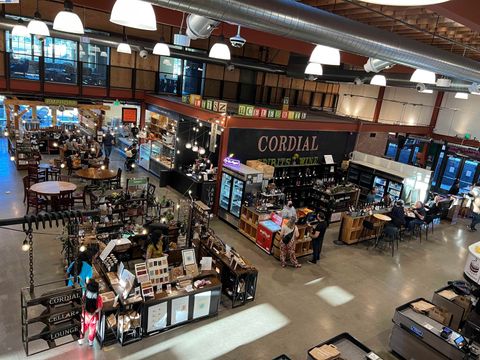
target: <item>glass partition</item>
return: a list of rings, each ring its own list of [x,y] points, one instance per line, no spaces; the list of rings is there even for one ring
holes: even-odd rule
[[[461,159],[457,157],[452,156],[448,156],[447,162],[445,170],[442,179],[441,183],[440,188],[444,190],[449,191],[451,187],[456,179],[461,165]]]
[[[463,168],[459,178],[460,182],[460,193],[468,193],[472,184],[474,180],[478,165],[478,162],[473,160],[465,160]]]

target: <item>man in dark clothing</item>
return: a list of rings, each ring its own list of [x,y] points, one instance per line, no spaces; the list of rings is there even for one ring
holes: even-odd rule
[[[309,225],[314,227],[311,234],[313,251],[313,255],[312,260],[308,262],[315,265],[320,259],[320,255],[323,243],[325,233],[328,226],[328,222],[326,221],[325,216],[322,212],[317,212],[317,223],[313,225]]]
[[[405,226],[406,222],[405,217],[405,211],[403,206],[403,202],[402,200],[398,200],[393,207],[391,213],[392,224],[399,229],[401,226]]]
[[[110,158],[111,153],[113,148],[114,142],[115,144],[115,139],[113,135],[108,130],[103,140],[104,145],[105,157]]]

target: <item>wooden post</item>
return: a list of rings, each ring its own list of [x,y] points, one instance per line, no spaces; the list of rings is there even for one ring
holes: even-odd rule
[[[51,108],[52,114],[52,125],[53,127],[57,126],[57,107],[50,106],[52,107],[49,108]]]
[[[19,105],[14,105],[14,126],[15,130],[18,130],[19,128],[19,115],[18,117],[19,109]]]
[[[32,121],[36,121],[37,119],[37,107],[32,105],[31,107],[32,111]]]

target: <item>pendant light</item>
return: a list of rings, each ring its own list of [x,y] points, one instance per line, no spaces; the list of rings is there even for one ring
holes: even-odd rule
[[[130,54],[131,54],[131,48],[129,44],[127,43],[127,39],[126,30],[124,26],[123,28],[123,42],[118,44],[117,48],[117,52],[121,53]]]
[[[141,0],[116,0],[111,13],[110,22],[124,26],[144,30],[153,31],[157,31],[157,26],[155,13],[152,4]]]
[[[78,15],[73,12],[73,4],[71,0],[64,0],[64,10],[59,12],[56,16],[54,20],[53,27],[54,30],[60,31],[77,34],[84,34],[84,28],[81,20]]]
[[[385,76],[376,74],[378,75],[373,76],[370,82],[371,85],[382,86],[386,87],[386,80]]]
[[[12,36],[25,37],[30,37],[30,34],[26,26],[25,27],[25,23],[20,17],[18,20],[18,23],[13,27],[12,32]]]
[[[30,37],[30,33],[29,33],[24,21],[20,18],[19,17],[18,20],[17,24],[13,27],[12,32],[12,36],[25,37]],[[21,3],[19,3],[20,9],[20,17],[21,15]]]
[[[423,6],[442,3],[450,1],[451,0],[361,0],[368,3],[369,3],[381,5],[398,6]]]
[[[170,56],[170,50],[167,44],[165,43],[163,38],[161,38],[159,42],[155,45],[152,53],[155,55],[164,56]]]
[[[340,65],[340,51],[334,48],[322,45],[316,45],[315,49],[313,50],[309,61],[313,63],[328,65],[336,65],[336,66]]]
[[[50,36],[50,32],[46,24],[46,23],[41,20],[41,15],[39,11],[39,4],[38,0],[37,1],[36,5],[36,10],[34,14],[34,18],[28,23],[28,27],[27,28],[30,34],[39,36],[46,37]]]
[[[323,69],[321,64],[317,63],[310,62],[307,66],[305,70],[305,74],[310,75],[315,75],[319,76],[323,75]]]
[[[416,69],[414,73],[412,75],[410,79],[411,82],[427,84],[436,84],[436,76],[433,72],[421,69]]]
[[[223,35],[222,35],[217,43],[214,44],[210,50],[209,55],[210,58],[225,60],[230,60],[231,58],[230,50],[228,46],[225,42]]]

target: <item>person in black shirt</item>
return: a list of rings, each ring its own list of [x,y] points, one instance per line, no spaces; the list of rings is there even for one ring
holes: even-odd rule
[[[392,223],[395,227],[399,228],[403,226],[405,226],[406,222],[405,215],[404,205],[402,200],[398,200],[394,205],[392,209],[391,214]]]
[[[457,178],[452,185],[448,193],[448,194],[453,195],[458,195],[460,188],[460,182]]]
[[[309,224],[310,226],[314,226],[313,230],[311,234],[313,251],[313,255],[312,260],[308,262],[315,265],[320,259],[320,255],[323,243],[324,237],[326,231],[328,226],[328,222],[326,221],[325,216],[322,212],[317,212],[317,220],[318,222],[314,225]]]

